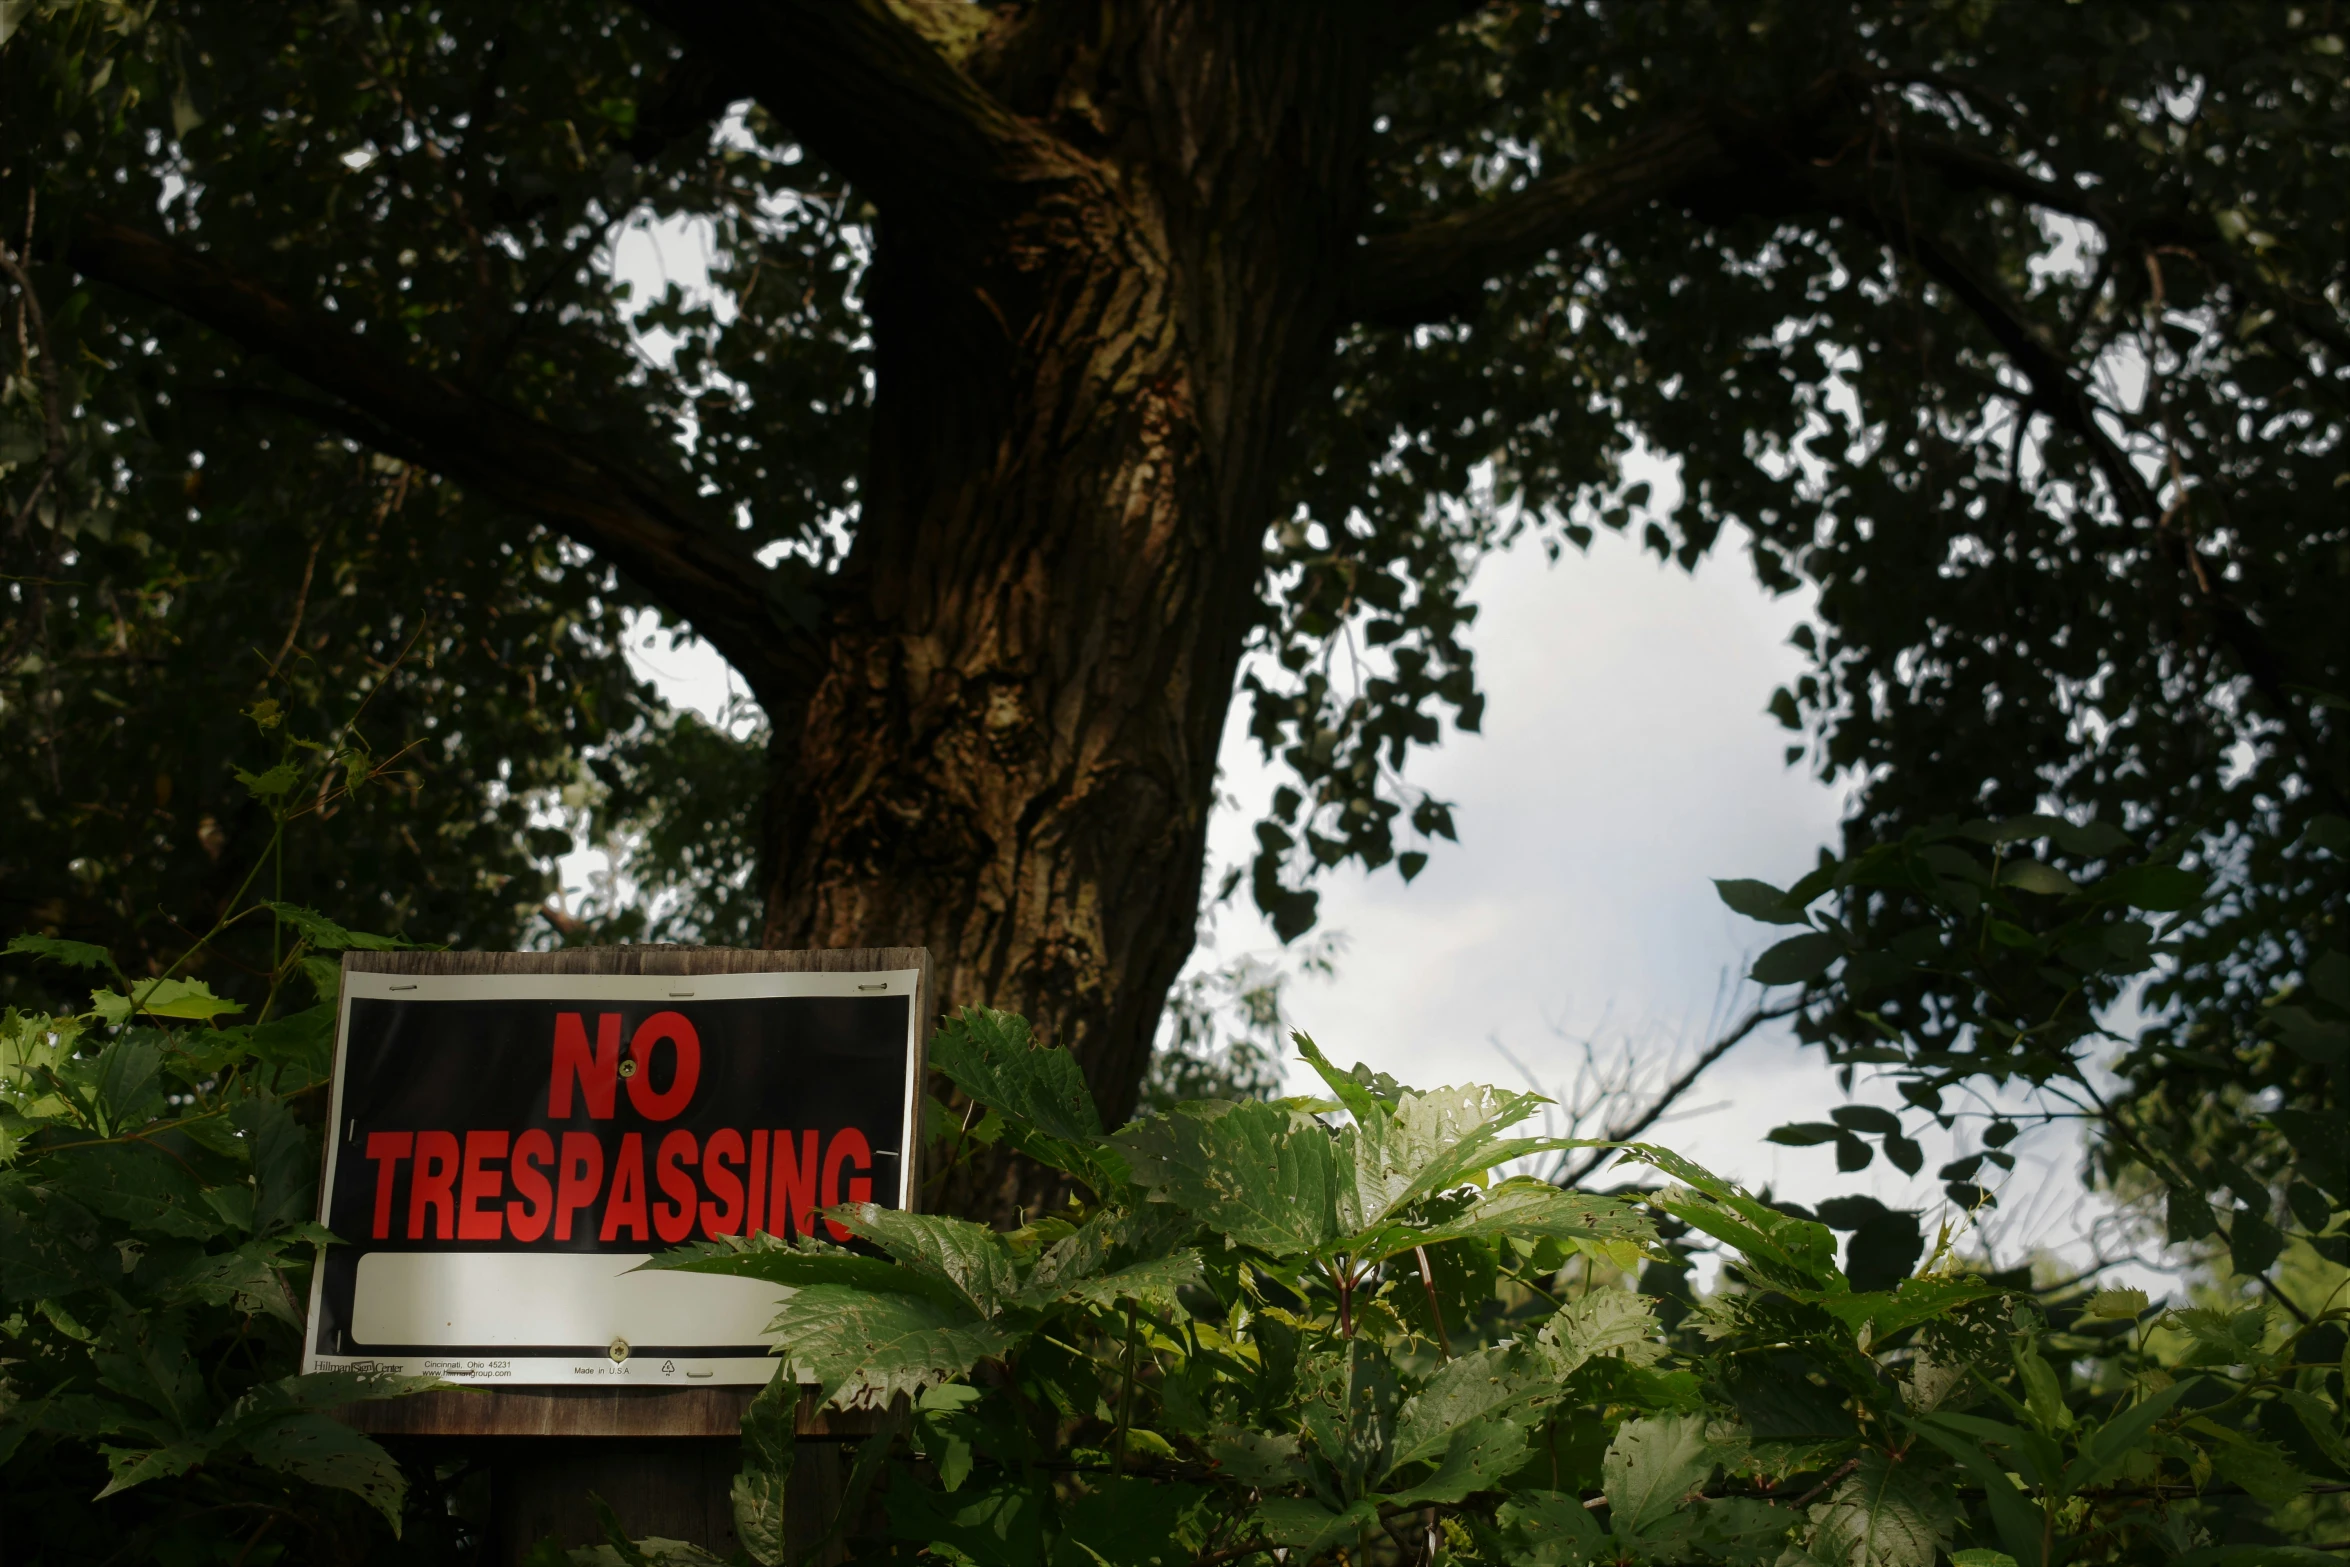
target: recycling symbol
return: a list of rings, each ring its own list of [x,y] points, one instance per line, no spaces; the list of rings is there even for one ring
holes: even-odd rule
[[[663,1374],[674,1374],[676,1369],[674,1361],[665,1360],[660,1368]]]

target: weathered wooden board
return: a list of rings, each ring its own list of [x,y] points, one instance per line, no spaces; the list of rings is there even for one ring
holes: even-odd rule
[[[739,1433],[740,1416],[756,1390],[742,1387],[610,1389],[541,1388],[447,1391],[349,1405],[339,1417],[357,1429],[384,1435],[470,1437],[732,1438]],[[915,1010],[925,1038],[934,1007],[929,953],[925,948],[879,948],[794,951],[641,945],[534,952],[354,952],[345,954],[344,971],[402,974],[572,974],[687,975],[730,973],[920,971]],[[870,1431],[872,1417],[819,1411],[804,1399],[798,1425],[803,1436],[819,1441]],[[919,1139],[904,1155],[913,1162],[912,1190],[921,1190]]]

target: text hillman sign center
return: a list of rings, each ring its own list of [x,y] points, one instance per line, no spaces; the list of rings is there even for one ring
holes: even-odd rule
[[[779,1287],[753,1279],[630,1270],[657,1250],[697,1238],[810,1232],[818,1209],[856,1199],[908,1207],[921,1065],[917,968],[885,971],[656,974],[346,972],[342,991],[322,1220],[345,1244],[327,1248],[313,1283],[306,1370],[389,1370],[491,1384],[684,1386],[767,1382],[779,1366],[762,1331],[775,1314]]]

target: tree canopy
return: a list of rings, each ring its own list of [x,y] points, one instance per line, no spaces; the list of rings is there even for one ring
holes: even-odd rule
[[[2152,986],[2136,1114],[2204,1117],[2147,1073],[2201,1060],[2246,1095],[2323,1066],[2262,1046],[2266,1003],[2343,942],[2338,846],[2350,771],[2343,719],[2349,107],[2339,5],[1924,0],[1108,7],[1090,3],[290,5],[41,1],[1,51],[11,348],[6,456],[8,920],[171,960],[258,828],[234,714],[263,701],[364,741],[381,785],[311,812],[306,900],[415,937],[500,945],[536,931],[561,802],[648,830],[638,872],[682,934],[791,944],[920,938],[941,952],[950,999],[1020,1006],[1078,1054],[1108,1113],[1125,1113],[1196,912],[1215,745],[1237,676],[1254,735],[1285,767],[1247,882],[1285,938],[1312,926],[1315,874],[1348,861],[1415,874],[1452,818],[1410,781],[1412,753],[1482,721],[1467,582],[1483,554],[1518,537],[1559,552],[1616,527],[1681,563],[1740,546],[1768,589],[1817,588],[1808,675],[1772,698],[1796,761],[1854,786],[1848,854],[1958,819],[2052,812],[2209,877]],[[709,641],[744,676],[767,721],[750,742],[665,714],[617,658],[620,617],[644,605]],[[713,257],[708,288],[631,299],[609,265],[616,235],[639,223],[688,223]],[[1663,512],[1622,477],[1637,447],[1678,462],[1685,495]]]

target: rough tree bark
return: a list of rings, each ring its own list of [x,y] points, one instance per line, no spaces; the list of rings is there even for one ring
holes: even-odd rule
[[[869,479],[820,683],[776,750],[768,939],[775,945],[857,945],[883,930],[932,948],[946,996],[1020,1009],[1080,1056],[1106,1117],[1130,1112],[1164,994],[1192,945],[1216,752],[1255,595],[1280,438],[1336,333],[1340,283],[1355,233],[1368,72],[1359,38],[1333,6],[1170,6],[1132,11],[1107,42],[1074,50],[1052,82],[1069,169],[1002,211],[940,225],[918,213],[884,214],[871,293],[879,387]]]
[[[1253,609],[1287,427],[1322,378],[1347,319],[1416,320],[1474,298],[1483,280],[1654,201],[1699,189],[1736,167],[1729,138],[1700,115],[1679,115],[1620,151],[1469,214],[1362,241],[1372,79],[1395,50],[1459,5],[1219,0],[1117,7],[1047,1],[974,32],[971,8],[906,0],[639,0],[702,58],[723,59],[808,145],[874,199],[880,214],[868,299],[876,341],[877,407],[855,544],[835,579],[790,585],[821,600],[815,625],[731,534],[722,507],[464,386],[412,367],[338,320],[269,292],[222,257],[100,219],[79,226],[67,255],[80,272],[161,300],[280,363],[327,395],[296,410],[461,480],[595,548],[701,633],[745,675],[774,734],[764,852],[771,946],[923,945],[932,950],[945,1006],[982,1002],[1018,1009],[1078,1056],[1109,1120],[1132,1110],[1165,994],[1192,946],[1216,753]],[[1023,1194],[995,1167],[973,1172],[951,1204],[997,1211]]]

